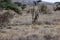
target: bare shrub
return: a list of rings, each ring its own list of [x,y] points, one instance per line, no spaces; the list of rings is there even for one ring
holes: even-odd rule
[[[34,7],[30,9],[31,13],[34,13],[35,9]]]
[[[52,39],[51,35],[45,35],[44,38],[46,40],[51,40]]]
[[[40,12],[42,12],[46,10],[47,8],[48,7],[44,4],[42,4],[39,9]]]
[[[30,10],[28,10],[27,13],[30,13]]]
[[[38,9],[40,13],[47,14],[51,14],[52,13],[50,9],[48,9],[47,5],[43,4],[38,8]]]
[[[13,16],[13,15],[8,12],[4,12],[6,13],[0,14],[0,28],[5,27],[10,21],[11,18],[12,20]]]
[[[35,34],[31,35],[29,35],[25,38],[27,38],[27,40],[39,40],[39,36]]]
[[[60,36],[58,35],[53,36],[51,35],[45,35],[44,38],[44,40],[59,40]]]

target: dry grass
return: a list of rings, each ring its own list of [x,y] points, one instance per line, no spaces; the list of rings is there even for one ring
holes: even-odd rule
[[[11,29],[9,29],[7,27],[3,29],[0,31],[0,40],[27,40],[28,39],[28,40],[37,40],[38,39],[38,40],[50,40],[51,39],[51,40],[60,40],[59,38],[60,38],[60,31],[59,30],[60,30],[60,11],[56,11],[55,13],[52,9],[53,14],[48,15],[48,14],[44,15],[43,14],[39,14],[39,18],[38,18],[38,21],[36,25],[32,25],[32,17],[31,16],[32,16],[31,14],[28,14],[23,11],[23,15],[22,16],[15,14],[14,18],[10,21],[12,25],[8,26],[11,27]],[[37,25],[39,21],[39,25]],[[18,25],[15,25],[15,24],[18,24]],[[24,25],[21,25],[21,24],[24,24]],[[27,24],[26,26],[25,24]],[[28,25],[28,24],[30,24]],[[49,6],[50,7],[50,6]],[[13,25],[14,25],[14,26]],[[51,38],[50,38],[51,37]],[[36,38],[36,39],[35,39]]]

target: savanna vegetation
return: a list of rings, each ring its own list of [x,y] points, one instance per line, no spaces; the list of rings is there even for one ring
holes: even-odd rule
[[[47,5],[44,4],[40,5],[38,4],[43,1],[41,0],[36,0],[38,1],[33,1],[33,8],[29,10],[28,9],[28,14],[30,12],[32,15],[32,24],[35,24],[37,21],[39,17],[39,14],[42,14],[40,13],[45,14],[50,14],[52,12],[48,9]],[[11,10],[15,12],[16,12],[16,13],[21,15],[24,10],[27,6],[27,4],[20,2],[13,2],[10,0],[2,0],[4,1],[1,0],[0,3],[0,9],[3,10]],[[3,14],[2,15],[1,17],[3,18],[3,19],[5,18],[3,17],[2,17],[4,15],[5,16],[5,13]],[[6,15],[8,15],[9,14],[10,16],[9,12],[5,12],[7,13]],[[37,6],[37,8],[38,6],[37,11],[35,7]],[[8,20],[9,18],[8,16],[6,19]],[[20,6],[21,9],[19,9]],[[4,21],[3,24],[5,21],[5,19]],[[21,11],[22,11],[22,12],[21,13]]]
[[[27,4],[24,2],[12,2],[12,0],[0,0],[0,40],[60,40],[60,30],[59,32],[60,28],[60,11],[54,11],[54,10],[58,10],[60,7],[58,7],[57,6],[57,5],[52,5],[47,3],[47,4],[42,3],[41,4],[42,0],[33,1],[32,5]],[[53,6],[56,6],[56,8],[57,9],[53,8]],[[58,5],[58,6],[60,5],[60,4]]]

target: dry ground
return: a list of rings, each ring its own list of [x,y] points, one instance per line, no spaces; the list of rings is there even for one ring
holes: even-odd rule
[[[31,22],[32,24],[32,18],[31,14],[29,14],[25,12],[24,13],[22,16],[18,15],[15,15],[13,19],[11,21],[11,25],[8,25],[8,27],[1,30],[0,31],[0,40],[60,40],[60,11],[55,11],[51,10],[52,12],[52,14],[39,14],[39,16],[38,21],[36,25],[32,25]],[[53,7],[49,6],[50,9],[53,9],[51,8]],[[11,27],[11,29],[8,28]]]

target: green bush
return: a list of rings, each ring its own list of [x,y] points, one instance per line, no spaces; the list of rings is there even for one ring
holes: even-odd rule
[[[21,12],[18,8],[18,5],[14,3],[10,2],[12,1],[9,2],[9,0],[5,0],[2,2],[0,2],[0,8],[7,10],[10,9],[14,11],[18,14],[21,14]]]
[[[18,2],[13,2],[19,6],[22,6],[22,3]]]
[[[6,6],[6,2],[2,3],[0,3],[0,8],[5,8]]]
[[[13,1],[9,0],[3,0],[3,2],[11,3]]]
[[[23,11],[25,9],[27,5],[26,4],[22,4],[21,7]]]
[[[60,5],[60,2],[55,2],[54,4]]]
[[[56,11],[60,10],[60,2],[55,2],[54,5],[55,3],[55,7],[53,7],[54,11]]]

